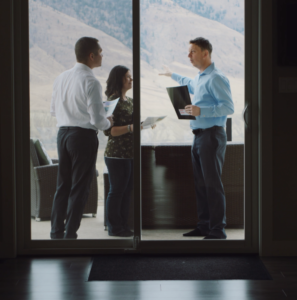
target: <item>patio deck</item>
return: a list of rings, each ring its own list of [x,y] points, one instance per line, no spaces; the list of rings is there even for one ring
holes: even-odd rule
[[[94,218],[90,215],[84,215],[81,222],[81,225],[78,231],[78,239],[124,239],[119,237],[112,237],[107,235],[109,234],[104,229],[104,206],[99,204],[96,218]],[[186,229],[146,229],[142,231],[142,240],[182,240],[203,239],[203,237],[183,237],[182,233],[189,231]],[[31,220],[32,240],[37,240],[35,239],[42,240],[49,239],[50,227],[50,221],[44,221],[38,222],[33,219]],[[234,240],[244,239],[244,229],[226,229],[228,239],[236,239]],[[192,228],[189,228],[190,231]]]

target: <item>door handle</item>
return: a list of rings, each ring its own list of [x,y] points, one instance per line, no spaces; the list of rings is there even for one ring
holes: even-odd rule
[[[249,117],[249,105],[247,104],[244,109],[242,115],[244,122],[247,128],[248,126],[249,128],[249,121],[248,123]]]

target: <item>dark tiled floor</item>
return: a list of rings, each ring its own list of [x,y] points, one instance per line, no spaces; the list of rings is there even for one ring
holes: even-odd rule
[[[297,300],[297,258],[264,258],[263,262],[275,280],[269,281],[235,280],[199,281],[152,281],[118,282],[87,282],[91,261],[91,257],[61,257],[57,258],[21,258],[4,260],[0,265],[0,300],[13,299],[43,300],[88,299],[146,300],[189,299],[222,300],[226,299],[231,300],[293,299]]]

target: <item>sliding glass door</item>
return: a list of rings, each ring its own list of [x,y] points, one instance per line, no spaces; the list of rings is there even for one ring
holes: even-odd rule
[[[237,248],[237,251],[254,251],[257,240],[255,233],[256,223],[252,222],[251,174],[256,171],[252,163],[251,124],[252,107],[256,109],[251,96],[257,89],[252,83],[251,74],[257,69],[257,59],[250,50],[255,44],[256,32],[251,23],[251,12],[256,10],[256,3],[242,1],[198,2],[189,0],[179,1],[156,1],[142,0],[140,5],[141,77],[141,121],[154,120],[156,127],[145,126],[141,133],[141,173],[142,177],[141,248],[152,252],[157,248],[167,249],[167,251],[188,251],[192,249],[203,251],[207,249],[220,252],[229,247]],[[193,174],[193,158],[191,154],[194,135],[189,120],[181,118],[173,105],[166,88],[186,84],[172,80],[180,75],[193,79],[198,77],[199,68],[193,66],[189,52],[189,41],[199,37],[207,39],[212,45],[211,61],[229,80],[234,106],[234,113],[227,116],[227,121],[223,126],[227,136],[227,144],[222,175],[222,182],[224,186],[226,203],[226,240],[204,240],[204,236],[184,236],[183,234],[194,229],[199,221],[198,212],[200,198],[195,194],[195,186],[199,185]],[[189,84],[189,90],[193,93],[199,86],[203,73],[198,80]],[[177,73],[171,76],[166,73]]]
[[[23,204],[24,210],[19,212],[22,217],[20,253],[94,253],[111,249],[148,252],[257,252],[257,222],[251,220],[257,220],[257,187],[254,180],[257,175],[257,79],[257,15],[258,11],[257,2],[240,0],[216,2],[200,2],[188,0],[104,0],[87,2],[76,0],[59,2],[51,0],[28,1],[29,32],[23,29],[23,35],[29,34],[29,59],[30,101],[25,103],[30,111],[30,133],[24,144],[30,151],[30,169],[26,170],[30,180],[30,196],[26,197]],[[112,156],[106,152],[106,147],[112,138],[99,130],[98,137],[99,145],[96,166],[90,190],[90,196],[83,212],[77,240],[50,240],[52,206],[56,189],[59,164],[57,149],[57,120],[49,114],[54,80],[62,73],[72,68],[76,63],[74,48],[76,41],[83,36],[93,37],[99,40],[103,55],[102,66],[92,71],[102,87],[103,101],[108,100],[106,82],[114,66],[125,66],[133,79],[133,87],[128,89],[124,100],[133,99],[133,118],[134,130],[131,142],[133,146],[133,188],[130,200],[125,208],[128,213],[128,224],[134,235],[123,237],[109,234],[108,219],[108,196],[111,188],[110,175],[104,157]],[[213,45],[212,61],[229,79],[235,109],[224,127],[228,139],[222,178],[226,194],[227,240],[208,241],[195,237],[183,237],[183,233],[195,228],[198,220],[191,157],[191,145],[193,141],[193,134],[188,120],[179,120],[165,88],[179,85],[169,77],[158,75],[168,68],[173,72],[193,79],[199,71],[192,66],[188,57],[189,40],[202,36],[208,39]],[[140,124],[150,117],[154,118],[155,126]],[[245,116],[246,123],[241,115],[246,107]]]
[[[95,77],[99,81],[102,88],[103,101],[111,100],[113,96],[107,89],[107,81],[113,68],[120,65],[133,72],[132,1],[94,1],[88,2],[71,0],[61,3],[51,0],[33,1],[29,0],[30,78],[30,125],[31,199],[31,241],[38,242],[50,239],[51,224],[52,214],[57,212],[52,212],[54,197],[56,192],[59,163],[57,148],[57,136],[59,129],[57,125],[58,119],[51,115],[51,106],[54,80],[62,73],[75,67],[77,63],[74,48],[77,41],[82,37],[92,37],[97,39],[102,51],[102,63],[100,67],[92,69],[86,67]],[[107,223],[108,215],[114,215],[114,218],[120,217],[120,212],[116,211],[117,207],[113,204],[108,202],[108,196],[110,189],[109,171],[105,163],[105,157],[113,157],[112,143],[120,139],[126,141],[120,137],[113,137],[110,130],[103,131],[99,130],[97,135],[99,144],[95,171],[94,171],[87,203],[84,208],[80,226],[77,232],[77,240],[95,240],[102,245],[115,245],[128,247],[132,245],[133,234],[126,237],[108,229]],[[130,211],[129,226],[133,230],[133,205],[126,204],[130,207],[124,209]],[[120,115],[126,112],[115,112],[115,126],[119,126]],[[129,99],[133,99],[133,90],[129,89],[126,95]],[[119,79],[111,77],[111,86]],[[115,163],[123,160],[115,154]],[[133,149],[133,139],[130,137],[131,143],[130,148]],[[133,152],[126,154],[132,159]],[[133,117],[133,105],[130,112]],[[73,108],[77,104],[73,104],[69,109]],[[105,150],[109,144],[109,151]],[[72,172],[71,167],[68,172]]]
[[[229,130],[225,161],[222,179],[226,194],[227,240],[244,240],[244,135],[244,123],[242,117],[242,112],[244,107],[245,91],[244,77],[245,71],[244,43],[245,37],[244,12],[244,1],[221,1],[216,4],[211,2],[181,1],[150,1],[142,0],[141,5],[141,113],[143,121],[147,117],[166,117],[161,121],[156,123],[156,129],[142,130],[143,180],[142,217],[143,240],[198,240],[204,237],[183,237],[182,233],[194,229],[198,220],[195,193],[195,186],[191,158],[191,148],[194,136],[190,126],[190,120],[179,119],[165,88],[180,85],[170,77],[158,74],[166,74],[167,70],[192,79],[197,76],[199,69],[193,66],[188,56],[190,45],[189,41],[199,37],[209,40],[213,48],[211,59],[217,69],[221,70],[229,80],[234,104],[234,114],[229,116],[228,129],[224,123],[225,131]]]

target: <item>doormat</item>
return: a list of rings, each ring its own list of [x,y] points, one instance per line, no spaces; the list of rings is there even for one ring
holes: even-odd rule
[[[127,254],[125,255],[103,255],[94,257],[88,281],[132,281],[155,280],[272,280],[272,278],[262,262],[257,255],[151,255]]]

